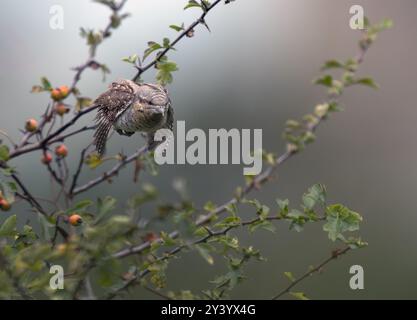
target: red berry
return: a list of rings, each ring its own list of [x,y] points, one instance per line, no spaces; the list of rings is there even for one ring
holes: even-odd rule
[[[82,219],[80,215],[76,214],[74,214],[69,217],[69,223],[74,226],[78,226],[82,223]]]
[[[9,211],[11,207],[10,203],[6,200],[4,199],[0,199],[0,209],[4,211]]]
[[[45,153],[41,160],[43,164],[46,164],[44,165],[51,163],[53,159],[51,154],[49,153]]]
[[[68,155],[68,151],[67,147],[63,144],[62,144],[58,146],[57,146],[55,150],[55,154],[60,157],[63,158],[67,156]]]
[[[38,122],[34,119],[30,119],[26,121],[25,129],[29,132],[33,132],[37,130],[38,128]]]

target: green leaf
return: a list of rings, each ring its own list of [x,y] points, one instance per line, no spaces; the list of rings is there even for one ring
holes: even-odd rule
[[[215,224],[215,227],[218,228],[224,228],[233,227],[237,226],[241,224],[241,220],[238,216],[234,215],[233,215],[225,218],[221,221]]]
[[[11,204],[15,201],[15,194],[17,191],[17,185],[13,182],[5,182],[0,180],[0,191],[2,196],[5,200]]]
[[[77,111],[79,111],[86,107],[90,106],[92,103],[92,99],[87,97],[77,97],[77,101],[75,107]]]
[[[142,61],[146,61],[144,60],[153,52],[162,48],[164,47],[158,43],[154,42],[155,41],[151,41],[149,42],[148,43],[148,47],[144,52],[143,58]]]
[[[137,54],[135,54],[131,55],[132,56],[122,58],[122,61],[127,62],[131,64],[134,64],[135,65],[138,60],[138,58]]]
[[[113,0],[93,0],[94,2],[102,4],[109,7],[110,9],[114,9],[115,7],[115,1]]]
[[[93,206],[93,201],[92,201],[88,199],[86,200],[84,200],[77,203],[74,207],[74,211],[79,211],[84,210],[91,206],[92,204]]]
[[[324,206],[325,205],[326,197],[326,189],[324,185],[320,184],[317,184],[309,188],[308,192],[303,195],[302,200],[305,207],[305,208],[310,210],[314,208],[317,204]]]
[[[260,220],[250,225],[249,226],[249,231],[252,233],[258,229],[261,228],[268,231],[273,232],[277,231],[276,230],[275,226],[269,221],[265,220]]]
[[[328,60],[330,61],[326,61],[324,65],[321,68],[322,71],[330,69],[333,69],[344,68],[344,64],[339,61],[335,60]]]
[[[10,156],[9,155],[9,151],[10,153],[9,147],[6,145],[0,145],[0,161],[8,161]]]
[[[332,87],[333,83],[333,79],[331,75],[326,75],[313,81],[314,84],[317,84],[322,85],[328,87]]]
[[[311,300],[302,292],[289,292],[289,294],[296,298],[300,300]]]
[[[293,276],[292,272],[284,272],[284,275],[292,282],[296,281],[295,277]]]
[[[170,39],[168,38],[163,38],[163,47],[165,48],[169,48],[170,46]]]
[[[344,236],[343,233],[347,231],[355,231],[359,229],[359,225],[362,220],[362,218],[359,214],[340,204],[332,205],[326,208],[326,219],[327,223],[323,226],[323,230],[328,233],[329,239],[335,241],[338,239],[344,240]]]
[[[203,209],[209,212],[211,212],[215,210],[216,209],[216,205],[211,201],[209,201],[204,205]]]
[[[175,62],[169,61],[159,61],[156,66],[158,70],[156,77],[158,83],[162,85],[170,84],[173,80],[172,72],[177,71],[178,69],[177,65]]]
[[[11,215],[13,216],[8,217],[3,223],[0,228],[0,236],[14,236],[16,232],[17,216],[15,215]]]
[[[283,200],[279,199],[276,199],[276,201],[280,209],[280,215],[284,217],[285,216],[288,214],[289,210],[289,200],[287,199]]]
[[[50,222],[45,216],[39,213],[38,216],[39,223],[41,227],[40,234],[42,238],[46,241],[48,241],[52,238],[51,237],[50,229],[55,227],[55,225]]]
[[[200,243],[202,244],[198,244],[195,246],[197,250],[204,259],[206,260],[208,264],[212,265],[214,264],[214,260],[210,253],[212,250],[213,252],[213,247],[210,245],[206,243]]]
[[[90,154],[86,157],[85,162],[89,167],[91,169],[95,169],[100,166],[103,162],[102,157],[97,153],[93,153],[91,154]]]
[[[363,79],[354,80],[353,79],[352,84],[358,84],[370,87],[374,89],[378,89],[379,87],[379,85],[375,83],[373,79],[371,78],[361,78]]]
[[[42,88],[47,91],[48,91],[52,90],[52,86],[48,79],[46,77],[42,77],[41,80]]]
[[[161,239],[163,240],[163,245],[166,246],[175,246],[177,243],[178,242],[174,239],[170,237],[168,233],[162,231],[160,235],[161,235]]]
[[[97,202],[97,205],[98,213],[94,222],[94,224],[97,224],[102,220],[110,213],[114,210],[116,205],[117,201],[115,198],[108,196],[103,199],[99,198]]]
[[[183,31],[184,29],[184,25],[182,24],[181,26],[175,25],[170,25],[169,27],[174,30],[178,32]]]
[[[202,8],[202,7],[197,1],[193,0],[189,0],[188,4],[184,7],[184,11],[185,10],[189,8],[197,7]]]

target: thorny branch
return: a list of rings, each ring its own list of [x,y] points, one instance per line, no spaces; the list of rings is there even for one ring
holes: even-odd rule
[[[273,297],[272,300],[277,300],[286,294],[290,292],[291,289],[307,278],[315,273],[319,272],[329,263],[334,260],[335,260],[342,255],[346,254],[352,248],[348,247],[343,248],[345,249],[341,249],[335,250],[333,251],[330,257],[325,260],[316,267],[313,268],[300,277],[291,282],[291,284]]]
[[[173,49],[176,44],[182,39],[190,34],[190,32],[194,30],[194,28],[200,24],[205,24],[205,17],[213,8],[219,4],[223,0],[217,0],[209,6],[204,6],[203,14],[196,20],[192,23],[184,30],[180,34],[176,39],[172,41],[169,46],[157,54],[154,60],[149,63],[144,67],[136,66],[138,70],[136,74],[132,79],[132,81],[137,81],[144,72],[158,63],[162,57],[166,55],[169,51]],[[204,0],[202,3],[204,4]]]

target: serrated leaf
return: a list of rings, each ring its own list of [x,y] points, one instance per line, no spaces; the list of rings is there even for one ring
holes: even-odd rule
[[[326,209],[326,223],[323,227],[323,231],[327,232],[330,240],[335,241],[338,239],[344,239],[343,233],[349,231],[355,231],[359,229],[359,225],[362,220],[362,218],[359,214],[340,204],[329,206]]]
[[[169,61],[165,61],[161,62],[158,62],[156,66],[158,70],[156,77],[158,83],[162,85],[165,85],[171,83],[173,79],[172,72],[177,71],[178,69],[177,65],[175,62]]]
[[[310,210],[314,208],[317,204],[319,204],[323,206],[325,205],[326,197],[326,190],[325,186],[320,184],[317,184],[309,188],[308,192],[303,195],[302,200],[305,207],[305,208]]]

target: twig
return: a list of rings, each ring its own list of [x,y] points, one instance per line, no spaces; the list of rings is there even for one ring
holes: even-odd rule
[[[53,169],[50,163],[46,162],[45,163],[46,167],[50,174],[53,179],[60,185],[62,185],[63,181],[60,177],[58,177],[57,173]],[[45,160],[47,155],[47,150],[48,149],[44,148],[43,153]]]
[[[23,191],[26,198],[31,205],[32,207],[36,208],[39,212],[45,216],[48,216],[47,212],[46,212],[36,199],[32,195],[25,186],[22,181],[18,178],[16,174],[12,174],[11,176],[13,180],[17,183],[21,190]]]
[[[197,25],[205,23],[205,18],[209,11],[211,10],[223,0],[216,0],[211,6],[207,7],[207,5],[203,11],[203,14],[180,34],[169,46],[157,54],[154,60],[153,60],[144,67],[136,66],[138,70],[136,74],[132,79],[132,81],[137,81],[143,73],[153,66],[158,63],[160,59],[168,53],[180,40],[188,35]]]
[[[86,191],[107,180],[111,177],[118,174],[120,170],[128,164],[136,160],[139,156],[143,155],[148,151],[148,147],[144,146],[131,155],[123,159],[111,169],[109,171],[105,172],[99,177],[90,181],[84,185],[79,187],[75,188],[71,194],[74,196],[81,193]]]
[[[74,90],[78,82],[80,81],[82,73],[93,64],[96,63],[94,59],[98,45],[99,44],[94,44],[91,48],[89,56],[86,62],[83,64],[79,66],[74,68],[76,71],[71,87],[71,91]],[[102,35],[103,39],[104,39],[110,36],[110,31],[112,28],[112,21],[111,18],[109,22],[106,26],[102,33]],[[113,15],[115,15],[122,9],[125,4],[127,0],[122,0],[119,5],[111,6],[109,6],[113,12]]]
[[[346,247],[346,248],[333,251],[331,256],[325,260],[316,267],[310,270],[300,277],[292,282],[291,284],[279,293],[275,295],[272,299],[272,300],[276,300],[280,298],[287,293],[294,287],[305,279],[317,272],[321,271],[323,267],[340,256],[346,253],[351,249],[350,247]]]
[[[230,226],[218,231],[213,231],[206,227],[207,235],[190,243],[180,245],[169,251],[165,253],[160,257],[155,260],[154,263],[160,262],[168,259],[172,257],[180,252],[185,248],[207,242],[209,240],[215,237],[221,236],[226,234],[233,229],[246,226],[252,225],[263,220],[261,217],[257,217],[250,220],[240,222]],[[120,293],[136,283],[137,280],[141,279],[150,273],[150,269],[145,269],[136,275],[132,276],[129,280],[125,282],[123,286],[115,290],[107,295],[106,299],[112,299]],[[284,217],[277,215],[279,216],[270,216],[263,219],[267,221],[271,221],[284,220]],[[117,256],[113,256],[113,258],[117,258]]]
[[[91,144],[90,145],[83,149],[81,153],[79,163],[76,171],[73,177],[69,193],[70,199],[73,195],[73,192],[76,187],[78,180],[79,176],[80,176],[85,159],[85,155]]]

